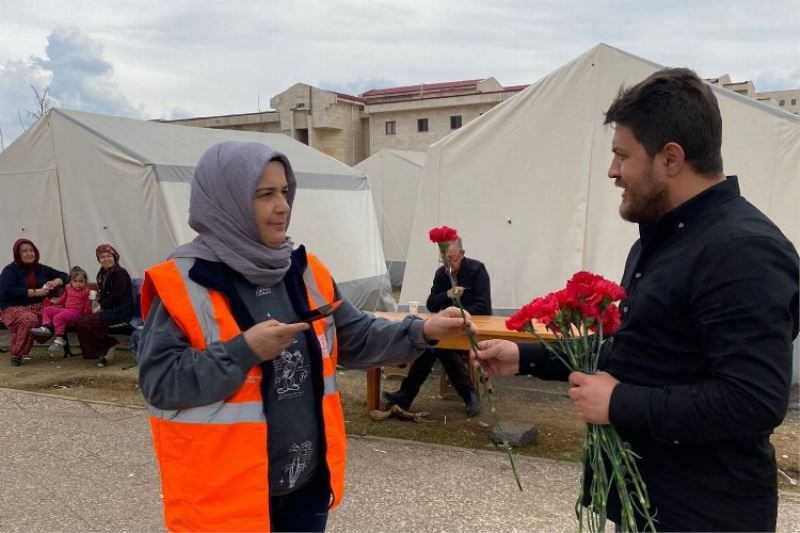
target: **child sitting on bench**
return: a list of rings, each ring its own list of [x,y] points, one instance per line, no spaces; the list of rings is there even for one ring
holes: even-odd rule
[[[74,266],[70,272],[70,282],[66,287],[61,297],[43,308],[42,315],[42,326],[30,330],[35,336],[49,336],[55,332],[56,337],[48,349],[52,353],[62,350],[65,343],[65,330],[68,325],[73,325],[83,316],[91,314],[90,290],[87,285],[88,274],[79,266]]]

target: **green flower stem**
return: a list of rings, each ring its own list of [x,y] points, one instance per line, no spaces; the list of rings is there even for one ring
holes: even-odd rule
[[[488,377],[486,377],[481,366],[478,366],[479,382],[484,390],[483,396],[486,398],[487,404],[493,416],[495,426],[502,442],[502,446],[506,452],[511,468],[513,477],[520,491],[524,491],[513,459],[512,448],[502,428],[499,417],[492,401],[493,388]],[[442,250],[440,246],[442,260],[453,289],[457,286],[446,258],[446,248]],[[467,337],[474,352],[478,353],[478,343],[473,331],[465,325],[464,328],[464,333]],[[451,299],[461,312],[462,318],[466,323],[466,315],[463,305],[459,296],[456,296]]]

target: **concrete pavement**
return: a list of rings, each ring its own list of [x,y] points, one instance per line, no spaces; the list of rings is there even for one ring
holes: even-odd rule
[[[67,399],[0,388],[0,531],[163,531],[158,473],[154,460],[146,414],[142,409]],[[344,504],[330,516],[328,532],[540,531],[574,531],[573,507],[579,476],[577,464],[520,456],[515,457],[525,490],[521,494],[516,488],[503,454],[385,439],[349,438],[347,492]],[[781,497],[779,532],[800,532],[800,495],[784,493]]]

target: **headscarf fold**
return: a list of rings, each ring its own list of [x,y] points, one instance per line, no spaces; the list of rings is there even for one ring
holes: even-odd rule
[[[199,234],[194,240],[176,248],[170,257],[191,257],[224,263],[255,285],[272,286],[282,280],[290,265],[293,242],[288,238],[280,246],[268,246],[262,242],[252,208],[252,204],[257,185],[267,164],[274,159],[282,162],[285,169],[288,187],[287,203],[292,206],[296,189],[296,178],[287,157],[265,145],[257,143],[223,142],[213,146],[204,153],[195,169],[191,190],[189,213],[189,226]]]
[[[13,244],[13,254],[14,262],[26,272],[26,288],[35,290],[37,288],[36,269],[39,263],[40,255],[38,249],[33,242],[27,239],[21,238]],[[20,249],[23,244],[28,244],[33,248],[35,255],[34,262],[30,264],[23,262],[21,256]]]

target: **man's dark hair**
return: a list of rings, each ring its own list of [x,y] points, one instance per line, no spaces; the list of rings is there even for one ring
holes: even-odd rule
[[[622,86],[616,98],[606,113],[604,124],[615,123],[629,128],[651,158],[669,142],[675,142],[683,148],[686,160],[698,173],[709,176],[722,172],[721,142],[722,138],[722,122],[718,104],[711,87],[700,79],[694,71],[686,68],[667,68],[653,74],[641,82],[626,89]]]

